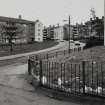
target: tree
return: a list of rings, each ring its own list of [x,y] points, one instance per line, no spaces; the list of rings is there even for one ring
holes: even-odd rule
[[[7,41],[10,46],[10,50],[12,53],[13,49],[13,41],[15,40],[16,41],[18,37],[19,39],[19,34],[22,34],[24,29],[23,29],[20,27],[21,23],[20,25],[13,21],[8,21],[8,23],[7,21],[5,25],[3,25],[4,33],[3,35],[5,40]]]
[[[5,38],[10,46],[10,51],[12,52],[13,51],[13,47],[12,44],[13,46],[13,41],[16,37],[17,31],[16,33],[17,29],[16,22],[9,21],[7,22],[6,23],[3,27],[5,31],[4,32]]]

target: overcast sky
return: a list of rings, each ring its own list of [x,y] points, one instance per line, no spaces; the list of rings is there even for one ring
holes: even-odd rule
[[[101,17],[104,15],[104,0],[0,0],[0,15],[3,16],[13,17],[17,18],[19,14],[21,14],[23,19],[31,20],[35,21],[37,19],[41,20],[44,25],[54,24],[56,25],[58,23],[62,24],[65,22],[61,22],[65,19],[68,19],[68,16],[71,15],[71,23],[73,24],[77,22],[82,23],[80,22],[84,22],[88,20],[89,20],[90,16],[90,8],[95,8],[96,14],[96,16]]]

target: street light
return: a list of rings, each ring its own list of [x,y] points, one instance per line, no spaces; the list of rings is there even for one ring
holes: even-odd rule
[[[65,21],[69,21],[69,47],[68,50],[70,55],[70,15],[68,20],[63,20]]]

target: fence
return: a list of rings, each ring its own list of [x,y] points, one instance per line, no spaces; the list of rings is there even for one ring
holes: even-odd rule
[[[53,58],[58,58],[63,56],[67,56],[69,54],[69,57],[72,52],[82,51],[80,50],[82,49],[77,49],[73,50],[70,50],[70,55],[68,52],[69,52],[68,50],[64,50],[55,52],[42,54],[31,56],[30,57],[28,61],[28,70],[29,74],[33,76],[40,84],[42,86],[46,88],[53,89],[53,90],[63,92],[67,94],[68,95],[74,94],[75,95],[88,95],[100,97],[104,97],[105,98],[105,62],[103,61],[83,61],[69,62],[63,63],[52,60],[49,60]]]
[[[67,63],[51,62],[47,60],[42,60],[36,61],[31,59],[31,61],[29,58],[28,64],[29,66],[28,71],[29,69],[29,74],[33,76],[40,84],[42,86],[46,88],[53,89],[53,90],[63,92],[67,94],[68,95],[74,94],[75,95],[88,95],[100,97],[104,97],[105,98],[105,64],[104,60],[103,62],[89,61],[84,61],[76,63]]]
[[[74,53],[79,52],[83,50],[83,48],[79,47],[77,48],[66,50],[55,51],[53,52],[54,51],[51,52],[43,53],[32,55],[28,58],[30,59],[37,60],[44,59],[48,59],[46,60],[53,58],[57,58],[63,56],[67,56],[71,54],[72,53]]]

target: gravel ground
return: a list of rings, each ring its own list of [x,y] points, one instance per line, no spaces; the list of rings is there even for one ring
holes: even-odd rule
[[[26,77],[27,73],[27,64],[21,65],[15,64],[17,65],[12,64],[14,65],[4,66],[6,67],[0,67],[0,105],[79,105],[77,104],[64,101],[56,100],[48,97],[42,94],[37,92],[37,90],[35,90],[32,86],[28,84],[25,77]]]

